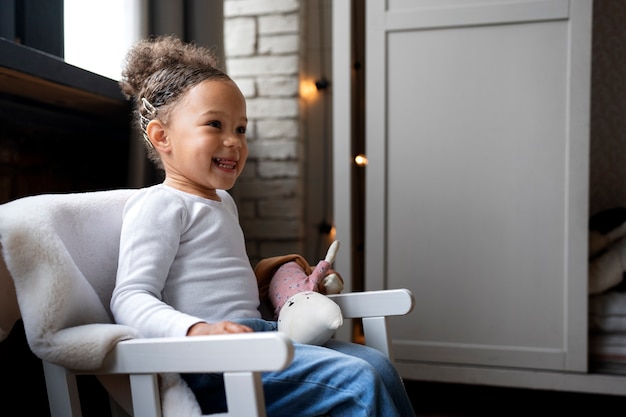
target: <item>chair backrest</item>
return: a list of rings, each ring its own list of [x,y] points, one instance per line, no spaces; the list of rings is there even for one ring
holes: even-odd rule
[[[6,334],[21,314],[29,344],[34,353],[41,358],[76,369],[86,369],[97,367],[109,348],[123,338],[131,337],[135,333],[125,326],[113,325],[109,303],[115,280],[123,209],[126,201],[135,191],[128,189],[82,193],[47,194],[21,198],[0,206],[0,243],[3,252],[4,264],[0,266],[1,310],[0,325]],[[101,346],[84,345],[85,355],[70,354],[66,348],[80,336],[71,330],[80,326],[82,331],[92,323],[96,323],[92,330],[101,342]],[[19,303],[19,312],[16,314],[15,294]]]

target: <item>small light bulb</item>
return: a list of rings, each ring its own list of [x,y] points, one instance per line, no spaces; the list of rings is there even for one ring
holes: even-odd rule
[[[354,158],[355,162],[358,166],[364,166],[368,164],[368,160],[366,156],[363,154],[359,154]]]
[[[313,80],[301,80],[299,89],[300,91],[300,96],[306,100],[310,100],[318,96],[319,94],[318,90]]]

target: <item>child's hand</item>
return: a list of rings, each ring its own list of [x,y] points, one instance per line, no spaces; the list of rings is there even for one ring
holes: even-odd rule
[[[187,336],[211,335],[222,334],[245,333],[254,331],[250,327],[229,321],[222,321],[215,323],[199,322],[190,327],[187,332]]]

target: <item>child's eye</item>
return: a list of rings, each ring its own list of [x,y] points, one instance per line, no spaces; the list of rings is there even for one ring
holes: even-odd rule
[[[217,128],[221,128],[221,123],[218,121],[211,121],[207,123],[207,125],[213,127]]]
[[[246,133],[246,129],[248,129],[244,126],[240,127],[237,128],[237,133],[240,134],[244,134]]]

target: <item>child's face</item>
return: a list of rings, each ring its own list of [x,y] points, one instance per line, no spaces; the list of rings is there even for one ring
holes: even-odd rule
[[[247,120],[245,99],[236,85],[230,80],[212,80],[203,82],[191,88],[172,110],[167,124],[164,129],[167,146],[160,150],[166,173],[165,183],[181,190],[207,198],[217,199],[216,189],[228,190],[232,188],[243,169],[248,155],[248,148],[246,138],[246,130]]]

